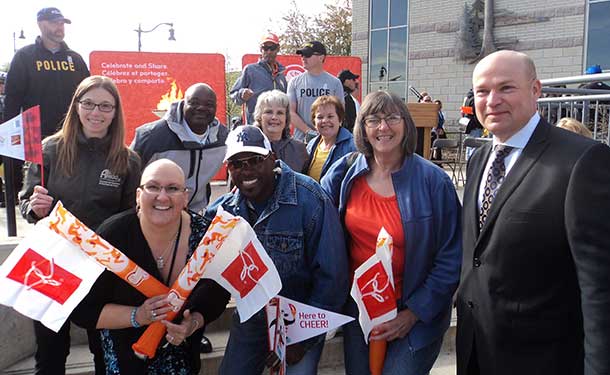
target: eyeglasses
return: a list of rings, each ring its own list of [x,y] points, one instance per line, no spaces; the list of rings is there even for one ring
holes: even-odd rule
[[[93,111],[97,106],[99,110],[99,111],[109,113],[107,112],[111,112],[114,110],[115,106],[109,103],[105,102],[98,104],[95,103],[89,100],[78,101],[80,105],[83,109]]]
[[[265,156],[261,155],[257,155],[250,157],[241,159],[229,160],[228,163],[228,167],[233,170],[239,170],[247,167],[248,168],[258,167],[272,154],[270,153]]]
[[[275,44],[271,44],[269,45],[261,45],[261,49],[265,51],[274,51],[278,49],[279,47],[279,45]]]
[[[159,194],[164,190],[167,195],[177,195],[186,192],[187,188],[174,185],[163,186],[152,183],[149,183],[138,186],[147,193],[152,194]]]
[[[371,128],[376,128],[380,126],[382,120],[389,126],[394,126],[400,123],[402,119],[402,116],[398,114],[391,114],[383,118],[373,115],[367,116],[364,120],[366,127]]]

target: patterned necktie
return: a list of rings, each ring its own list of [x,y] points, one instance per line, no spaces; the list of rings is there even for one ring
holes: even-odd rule
[[[512,151],[513,147],[502,145],[496,145],[494,149],[496,154],[495,158],[487,174],[481,206],[479,220],[479,229],[482,227],[486,220],[493,201],[505,177],[506,168],[504,162],[504,160],[508,154]]]

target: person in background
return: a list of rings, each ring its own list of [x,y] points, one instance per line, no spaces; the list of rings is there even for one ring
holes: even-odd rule
[[[442,102],[439,100],[435,100],[434,103],[438,105],[438,122],[436,127],[432,129],[431,134],[431,145],[434,145],[434,141],[437,139],[446,139],[447,137],[444,128],[445,119],[445,115],[442,109]],[[442,150],[439,148],[433,148],[432,160],[442,160]]]
[[[0,124],[4,122],[4,90],[6,74],[5,72],[0,72]],[[6,207],[6,202],[4,192],[4,183],[2,178],[0,176],[0,207]],[[3,159],[4,158],[0,157],[0,166],[4,165],[3,164]],[[4,174],[4,169],[2,169],[2,174]]]
[[[418,99],[418,103],[422,103],[426,97],[428,97],[430,98],[429,100],[431,101],[431,97],[429,95],[427,91],[422,91],[419,96]]]
[[[53,134],[60,128],[75,90],[82,80],[90,75],[89,71],[82,57],[76,52],[70,49],[64,41],[65,33],[65,24],[71,24],[71,21],[63,16],[59,9],[50,7],[41,9],[37,14],[37,23],[41,33],[36,39],[34,44],[28,45],[20,49],[15,53],[6,77],[4,118],[7,120],[36,105],[40,105],[41,139]],[[15,160],[11,163],[14,182],[13,188],[15,195],[20,190],[23,179],[22,168],[23,162]],[[5,173],[11,173],[8,169]]]
[[[583,124],[579,121],[575,119],[567,117],[564,117],[559,120],[556,125],[557,127],[562,128],[575,133],[592,139],[593,137],[591,131]]]
[[[441,100],[436,99],[438,100],[434,100],[434,103],[438,105],[438,124],[436,128],[437,129],[437,133],[439,133],[439,129],[444,133],[445,113],[442,111],[443,107]],[[440,134],[436,134],[439,135],[440,137]]]
[[[248,64],[235,82],[230,91],[230,97],[238,105],[246,104],[246,116],[247,124],[253,124],[255,119],[254,117],[255,107],[259,95],[270,90],[279,90],[286,93],[287,85],[285,74],[285,67],[276,60],[280,49],[280,44],[278,36],[273,33],[268,33],[261,39],[260,46],[261,56],[257,63]]]
[[[249,222],[276,267],[282,282],[280,295],[313,306],[337,312],[345,302],[348,294],[348,270],[342,230],[337,213],[331,201],[318,184],[309,177],[295,172],[280,160],[276,160],[268,140],[258,127],[246,125],[233,130],[227,138],[227,150],[226,159],[231,176],[236,188],[221,197],[208,208],[205,217],[209,223],[219,207],[234,215],[239,215]],[[225,353],[218,374],[225,375],[262,374],[269,353],[268,331],[264,308],[241,324],[237,312],[233,316],[230,334]],[[286,347],[287,374],[317,374],[317,368],[324,344],[324,334]]]
[[[123,109],[118,90],[111,79],[103,76],[91,76],[82,81],[74,94],[62,127],[55,134],[43,140],[44,183],[41,179],[40,165],[26,162],[23,189],[19,195],[21,213],[28,222],[33,223],[47,216],[57,201],[61,200],[64,206],[89,227],[94,230],[107,218],[134,205],[136,190],[140,177],[140,166],[139,157],[125,146]],[[69,323],[65,323],[57,334],[35,320],[34,325],[37,347],[35,357],[37,374],[65,374],[65,363],[70,347]],[[88,330],[90,348],[94,356],[96,375],[105,374],[99,334],[93,330]]]
[[[6,73],[1,71],[0,72],[0,123],[4,123],[4,109],[5,91],[5,87]]]
[[[296,172],[302,173],[305,171],[309,157],[304,143],[292,139],[289,126],[290,122],[290,104],[288,96],[284,93],[278,90],[271,90],[260,95],[254,111],[255,125],[260,127],[271,143],[273,151],[277,159],[281,160]]]
[[[350,275],[375,252],[378,233],[383,226],[393,238],[392,267],[398,312],[397,318],[373,327],[370,340],[388,340],[383,375],[427,375],[439,354],[444,334],[449,327],[453,294],[458,285],[462,257],[460,203],[451,179],[441,169],[414,153],[416,142],[416,128],[405,103],[396,95],[385,91],[376,91],[365,96],[354,130],[354,140],[360,155],[353,161],[347,155],[334,163],[321,181],[322,188],[331,195],[343,221],[350,263]],[[357,319],[344,326],[345,374],[355,375],[369,374],[369,352],[357,318],[358,310],[354,301],[350,299],[344,311]]]
[[[211,87],[204,83],[195,83],[187,89],[183,100],[172,103],[169,110],[162,119],[141,126],[136,129],[135,136],[130,147],[140,155],[144,166],[155,160],[165,158],[172,160],[182,168],[187,179],[186,184],[189,196],[188,208],[198,213],[202,213],[207,206],[211,192],[210,182],[222,166],[222,162],[226,148],[224,144],[229,130],[215,117],[217,108],[217,96]]]
[[[359,83],[357,80],[360,76],[353,73],[350,70],[346,69],[339,73],[338,77],[343,86],[344,93],[345,113],[345,117],[342,122],[342,126],[351,132],[352,132],[356,118],[360,105],[354,95],[359,88]]]
[[[316,99],[312,105],[311,110],[311,120],[315,127],[319,135],[312,139],[307,145],[307,150],[309,157],[307,174],[318,182],[322,178],[332,164],[341,157],[356,150],[354,143],[352,134],[345,128],[341,126],[345,114],[343,105],[336,96],[321,96]]]
[[[460,124],[465,126],[464,132],[466,135],[466,137],[477,138],[482,137],[484,129],[477,117],[476,113],[476,109],[474,103],[474,94],[472,89],[470,89],[464,98],[463,105],[461,108],[462,117],[460,120]],[[466,147],[465,156],[467,161],[476,150],[476,148],[471,147]]]
[[[105,374],[139,374],[162,375],[168,374],[197,375],[200,370],[200,343],[204,327],[216,319],[223,312],[230,297],[229,293],[213,280],[203,278],[198,281],[175,320],[169,322],[166,315],[172,308],[169,304],[170,297],[166,294],[148,298],[107,269],[95,282],[90,292],[77,307],[70,317],[75,323],[88,329],[98,329],[101,335],[106,369]],[[134,201],[136,207],[120,213],[104,221],[97,231],[99,235],[121,251],[145,271],[168,287],[174,283],[205,234],[204,219],[196,213],[187,211],[188,195],[186,191],[184,174],[180,166],[167,159],[161,159],[151,163],[144,169]],[[144,360],[136,356],[131,346],[142,336],[148,325],[159,321],[166,327],[167,331],[153,358]]]
[[[291,107],[291,120],[294,127],[294,139],[301,141],[306,143],[314,137],[318,135],[311,120],[311,106],[318,96],[330,95],[335,96],[343,102],[344,98],[343,86],[339,80],[324,70],[324,63],[327,53],[325,46],[320,41],[312,41],[305,44],[304,47],[295,52],[302,57],[303,68],[307,71],[290,80],[287,92],[290,99]]]

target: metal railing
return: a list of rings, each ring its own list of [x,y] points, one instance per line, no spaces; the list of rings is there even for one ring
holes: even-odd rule
[[[538,100],[538,110],[551,124],[555,124],[560,118],[570,117],[578,120],[590,129],[594,139],[610,145],[610,132],[608,131],[610,122],[610,90],[587,89],[566,87],[566,85],[596,82],[610,81],[610,73],[600,73],[602,74],[585,75],[541,80],[543,97]]]

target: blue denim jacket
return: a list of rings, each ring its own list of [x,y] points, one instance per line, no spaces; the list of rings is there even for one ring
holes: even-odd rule
[[[428,161],[415,154],[405,158],[402,168],[392,174],[392,180],[397,199],[402,222],[406,246],[402,291],[402,296],[397,309],[409,308],[420,319],[408,334],[410,345],[416,350],[425,346],[442,336],[448,327],[450,321],[452,297],[459,283],[462,255],[461,226],[461,207],[454,186],[446,173]],[[341,219],[343,220],[351,188],[355,178],[366,174],[370,171],[366,158],[360,154],[351,167],[347,169],[347,156],[333,164],[321,182],[322,186],[331,196],[338,207]]]
[[[343,127],[340,127],[336,140],[330,151],[327,159],[323,165],[320,177],[320,179],[325,175],[332,164],[345,155],[356,150],[352,134],[348,130]],[[318,135],[307,144],[307,151],[309,155],[309,160],[306,166],[307,170],[309,170],[316,149],[321,139],[321,135]]]
[[[339,311],[346,301],[349,290],[348,262],[343,237],[343,232],[336,209],[327,195],[315,181],[309,177],[295,172],[280,160],[276,164],[281,167],[281,174],[277,175],[275,190],[263,212],[253,226],[258,238],[275,264],[283,284],[281,295],[301,302],[332,311]],[[248,210],[245,199],[237,189],[222,196],[208,207],[205,216],[208,221],[212,219],[219,205],[232,214],[240,216],[248,220]]]

